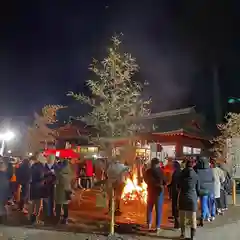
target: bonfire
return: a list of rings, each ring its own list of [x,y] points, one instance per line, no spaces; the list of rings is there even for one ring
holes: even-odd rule
[[[135,200],[140,201],[145,204],[146,204],[147,200],[147,186],[145,182],[143,181],[139,186],[138,183],[137,174],[132,174],[127,178],[125,186],[123,190],[122,195],[121,197],[125,204],[126,203],[127,203]]]

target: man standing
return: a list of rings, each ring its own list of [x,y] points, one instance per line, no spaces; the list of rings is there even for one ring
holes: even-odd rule
[[[32,157],[31,159],[33,163],[31,167],[31,174],[30,193],[30,199],[32,203],[29,208],[29,215],[31,223],[33,224],[37,222],[40,211],[41,205],[41,200],[46,197],[45,184],[44,186],[45,181],[44,176],[44,162],[43,158],[40,154],[36,154],[38,155]]]
[[[151,166],[144,174],[144,179],[147,185],[148,196],[147,203],[147,221],[149,230],[151,229],[152,225],[152,215],[153,209],[155,206],[156,216],[156,221],[157,235],[159,235],[161,231],[161,226],[160,228],[162,216],[162,210],[164,199],[164,187],[166,184],[166,180],[164,176],[164,174],[160,166],[160,162],[158,158],[153,158],[151,161]]]
[[[111,208],[111,203],[112,195],[113,191],[114,191],[115,201],[115,214],[119,216],[120,214],[121,216],[120,206],[121,196],[125,185],[126,175],[128,173],[129,169],[126,165],[122,164],[120,161],[116,161],[112,163],[111,163],[107,170],[107,175],[108,179],[107,183],[109,192],[109,211]]]
[[[29,193],[31,178],[31,166],[29,160],[30,159],[24,159],[22,163],[21,163],[19,167],[16,171],[17,182],[21,185],[21,189],[19,205],[19,210],[22,211],[24,210],[24,204],[27,204],[29,199]]]
[[[71,168],[71,165],[67,159],[61,161],[58,165],[55,170],[56,172],[56,190],[55,194],[56,210],[56,215],[57,221],[61,223],[62,224],[67,224],[68,216],[68,203],[71,199],[72,193],[71,183],[73,178],[73,172]],[[61,219],[61,213],[63,209],[63,215]]]
[[[47,161],[44,166],[45,172],[44,176],[45,180],[45,189],[47,196],[48,197],[43,200],[43,208],[45,217],[52,218],[54,217],[54,196],[56,179],[55,170],[56,165],[55,164],[55,157],[54,155],[50,155],[49,157],[48,155]]]

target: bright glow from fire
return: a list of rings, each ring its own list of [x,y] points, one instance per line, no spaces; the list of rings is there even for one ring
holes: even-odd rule
[[[127,178],[125,186],[121,197],[124,202],[127,203],[127,202],[135,200],[140,201],[144,203],[147,203],[147,184],[144,182],[141,183],[141,185],[138,185],[138,183],[137,174],[133,174],[132,177]]]

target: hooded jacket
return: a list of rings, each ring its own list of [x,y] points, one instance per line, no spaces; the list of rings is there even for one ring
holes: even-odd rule
[[[209,159],[206,157],[201,157],[198,162],[196,172],[198,176],[200,183],[200,190],[203,190],[209,192],[209,194],[213,194],[214,192],[214,178],[213,171],[210,167],[209,164]]]
[[[148,196],[151,198],[154,198],[158,196],[164,189],[164,185],[166,185],[166,181],[163,170],[159,167],[156,168],[152,167],[151,166],[144,174],[144,179],[147,185],[148,192]]]
[[[190,167],[185,167],[187,168],[183,169],[180,175],[179,180],[179,187],[180,191],[179,198],[179,210],[196,212],[198,208],[198,204],[197,202],[199,190],[199,180],[198,176],[194,170],[194,169]]]

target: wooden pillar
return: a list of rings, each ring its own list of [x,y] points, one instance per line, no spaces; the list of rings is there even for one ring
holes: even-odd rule
[[[114,235],[115,231],[115,192],[113,188],[111,190],[112,192],[110,202],[111,200],[111,207],[110,212],[111,210],[111,215],[110,230],[110,235]]]
[[[233,187],[232,192],[232,198],[233,204],[235,207],[236,203],[236,181],[234,178],[233,180],[232,189]]]
[[[181,142],[179,140],[177,141],[176,142],[176,157],[179,157],[183,155],[183,149],[182,151],[183,146]]]

